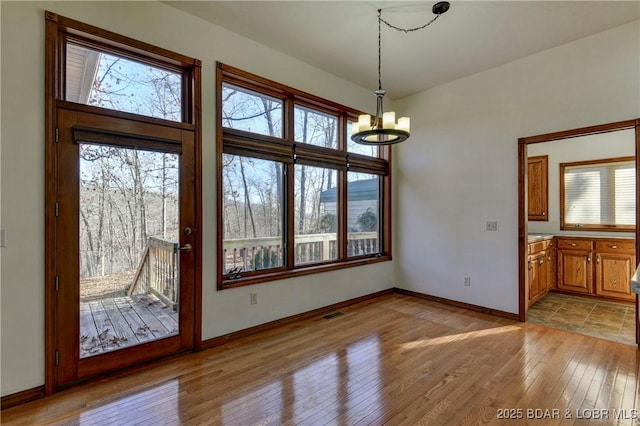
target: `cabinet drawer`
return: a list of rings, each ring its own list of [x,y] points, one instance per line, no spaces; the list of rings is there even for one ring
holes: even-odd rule
[[[589,240],[575,239],[560,239],[560,237],[557,241],[557,245],[558,249],[565,249],[588,250],[593,250],[593,241]]]
[[[551,240],[543,240],[545,241],[540,241],[528,244],[528,254],[534,254],[544,250],[546,250],[553,245]]]
[[[635,252],[635,242],[632,240],[604,240],[602,241],[596,241],[596,250],[600,252]]]

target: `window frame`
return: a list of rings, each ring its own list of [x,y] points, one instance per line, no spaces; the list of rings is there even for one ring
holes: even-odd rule
[[[222,63],[217,61],[216,70],[217,186],[216,192],[217,208],[217,290],[243,286],[391,260],[391,146],[384,146],[379,148],[377,157],[347,152],[347,121],[355,121],[362,112],[315,96]],[[283,214],[285,249],[283,267],[248,271],[232,276],[223,274],[224,249],[222,159],[224,153],[282,162],[284,187]],[[294,211],[295,164],[324,167],[337,171],[337,259],[311,263],[295,264],[294,253],[295,246]],[[348,171],[368,173],[380,176],[379,203],[379,253],[347,257],[347,175]],[[283,137],[279,138],[222,126],[222,84],[238,86],[257,93],[283,100]],[[294,115],[296,105],[336,117],[338,129],[336,149],[295,141]]]
[[[565,169],[572,167],[583,166],[600,165],[612,163],[628,162],[633,163],[633,169],[635,169],[635,156],[622,157],[573,162],[559,164],[560,219],[560,230],[581,231],[612,232],[635,232],[637,225],[601,224],[572,224],[566,222],[565,207]]]

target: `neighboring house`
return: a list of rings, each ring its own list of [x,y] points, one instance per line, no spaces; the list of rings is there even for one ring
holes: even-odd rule
[[[379,179],[368,179],[350,182],[348,184],[348,215],[347,226],[349,231],[361,231],[358,221],[359,217],[370,208],[378,217],[377,207]],[[336,209],[337,189],[334,188],[321,192],[320,202],[323,206],[326,214],[337,215]]]

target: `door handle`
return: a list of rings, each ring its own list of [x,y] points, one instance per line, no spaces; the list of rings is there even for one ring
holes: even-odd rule
[[[192,249],[192,245],[187,243],[182,247],[178,247],[177,250],[186,252],[190,252]]]

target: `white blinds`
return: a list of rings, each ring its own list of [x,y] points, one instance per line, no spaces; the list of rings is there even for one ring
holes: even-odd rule
[[[564,222],[569,225],[620,225],[635,226],[635,163],[631,161],[625,161],[578,166],[568,166],[564,168]]]

